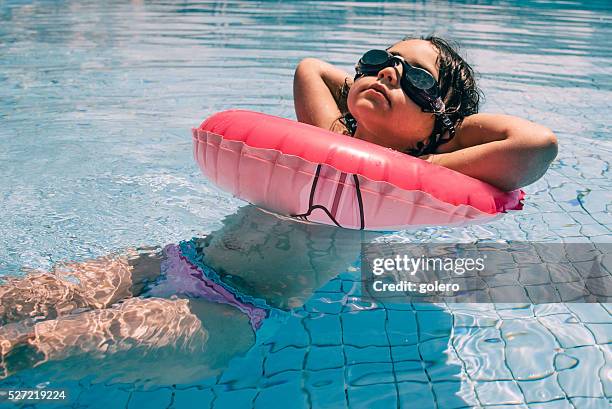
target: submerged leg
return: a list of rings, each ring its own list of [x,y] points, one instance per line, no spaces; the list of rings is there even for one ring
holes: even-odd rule
[[[136,348],[141,352],[167,347],[186,353],[198,353],[202,351],[208,338],[208,333],[204,328],[201,321],[190,311],[189,301],[184,299],[131,298],[108,309],[101,309],[63,316],[56,319],[32,323],[13,323],[0,328],[0,379],[25,368],[37,366],[45,362],[60,360],[78,355],[87,354],[101,358]]]
[[[159,251],[149,249],[144,252],[129,251],[128,255],[120,256],[110,255],[79,263],[66,263],[55,266],[51,272],[30,273],[22,278],[6,277],[0,285],[0,325],[29,318],[44,319],[48,318],[52,319],[79,309],[105,308],[123,299],[140,293],[146,284],[158,277],[161,258]]]

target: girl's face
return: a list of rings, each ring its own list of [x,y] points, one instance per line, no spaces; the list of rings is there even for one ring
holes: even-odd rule
[[[424,141],[432,133],[434,124],[434,114],[422,112],[421,108],[406,95],[400,86],[400,81],[403,69],[401,64],[394,67],[387,67],[380,71],[377,76],[366,76],[357,79],[351,87],[348,95],[347,102],[349,110],[358,123],[356,137],[384,146],[401,151],[416,147],[417,142]],[[388,49],[390,53],[400,55],[411,65],[422,68],[430,72],[437,81],[439,73],[437,66],[438,51],[429,41],[414,39],[399,42]]]

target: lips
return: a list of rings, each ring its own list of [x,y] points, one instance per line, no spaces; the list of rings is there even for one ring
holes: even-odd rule
[[[367,88],[378,92],[382,94],[390,105],[391,105],[391,102],[387,93],[386,89],[382,86],[378,84],[374,84],[369,88]]]

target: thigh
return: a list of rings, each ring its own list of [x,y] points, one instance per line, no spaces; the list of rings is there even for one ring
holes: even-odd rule
[[[22,278],[7,277],[0,286],[0,326],[26,319],[54,318],[72,311],[77,308],[89,308],[89,302],[74,283],[65,280],[53,273],[42,272],[40,273],[31,273]]]
[[[160,274],[161,253],[155,249],[147,249],[146,251],[128,250],[127,255],[109,255],[78,263],[62,263],[55,266],[51,272],[32,272],[24,277],[6,277],[0,287],[0,325],[29,318],[44,319],[53,319],[67,314],[81,308],[88,309],[105,308],[121,300],[139,294],[147,283],[155,279]]]
[[[37,367],[45,363],[46,370],[73,379],[94,374],[99,380],[110,379],[132,382],[141,378],[144,372],[150,380],[160,383],[190,382],[220,373],[234,356],[245,353],[253,343],[254,337],[246,316],[232,307],[195,299],[131,298],[110,308],[83,312],[36,323],[32,326],[19,329],[13,324],[0,328],[0,378],[30,367]],[[95,375],[91,370],[91,363],[95,364]]]
[[[170,346],[179,350],[202,349],[206,342],[208,335],[201,322],[189,309],[188,301],[179,299],[172,300],[155,298],[131,298],[110,308],[86,311],[39,322],[13,323],[0,327],[0,356],[10,369],[10,362],[29,361],[22,356],[18,356],[24,345],[28,347],[31,356],[37,356],[37,360],[29,360],[32,367],[47,361],[59,360],[78,355],[87,354],[94,356],[104,356],[137,348],[148,350]]]

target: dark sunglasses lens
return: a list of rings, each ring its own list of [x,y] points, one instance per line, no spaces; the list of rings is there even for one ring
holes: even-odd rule
[[[436,81],[430,73],[424,70],[419,68],[412,67],[406,70],[406,74],[413,86],[419,89],[426,90],[431,88],[436,85]]]
[[[361,63],[367,65],[378,66],[387,64],[390,58],[389,53],[383,50],[370,50],[363,55],[361,59]]]

